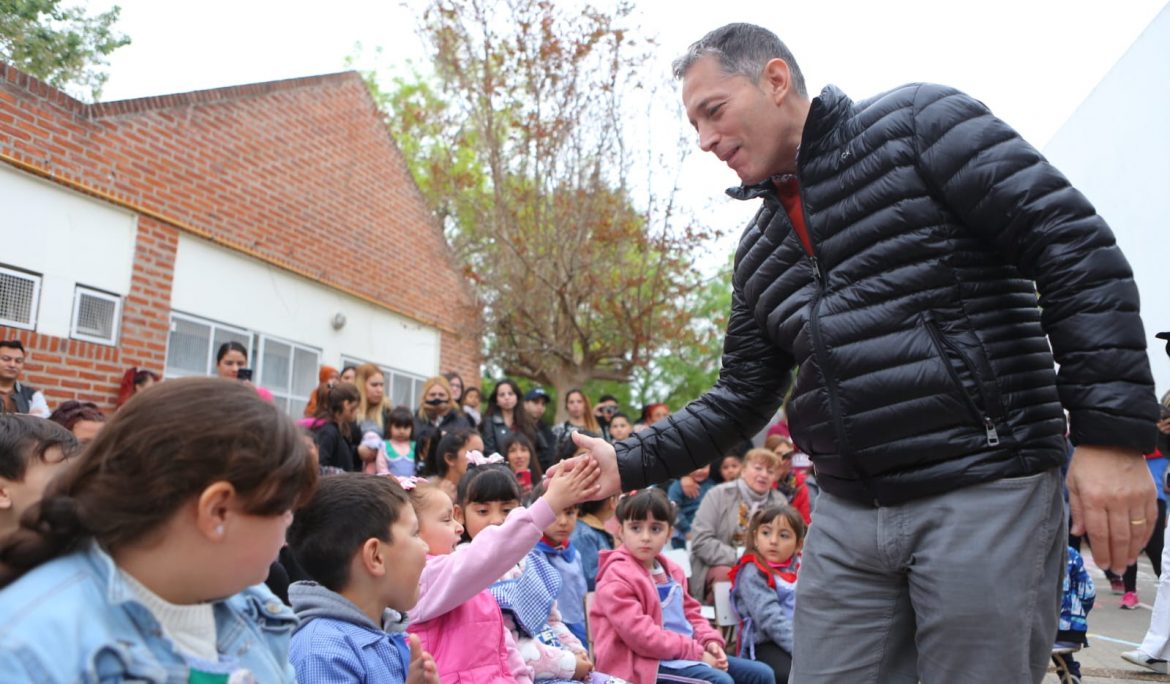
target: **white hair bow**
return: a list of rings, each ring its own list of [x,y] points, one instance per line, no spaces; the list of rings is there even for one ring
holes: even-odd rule
[[[470,464],[476,466],[482,466],[492,464],[501,464],[506,462],[503,456],[498,453],[494,453],[490,456],[485,457],[482,453],[476,450],[467,451],[467,457]]]
[[[396,476],[395,479],[405,491],[412,491],[416,486],[418,484],[426,481],[425,478],[418,477]]]

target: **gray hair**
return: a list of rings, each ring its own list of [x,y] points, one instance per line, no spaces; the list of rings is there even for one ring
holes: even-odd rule
[[[745,23],[732,23],[711,31],[690,46],[686,52],[672,63],[673,76],[680,80],[699,58],[709,55],[717,56],[721,68],[725,73],[742,75],[757,83],[766,64],[772,59],[779,58],[788,63],[794,88],[799,95],[808,97],[803,75],[791,51],[774,33],[762,27]]]

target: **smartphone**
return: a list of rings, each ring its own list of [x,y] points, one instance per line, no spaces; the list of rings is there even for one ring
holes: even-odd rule
[[[253,378],[253,369],[249,368],[238,368],[236,377],[238,381],[251,381]]]
[[[522,469],[515,472],[517,479],[524,488],[531,488],[532,484],[532,472],[528,469]]]

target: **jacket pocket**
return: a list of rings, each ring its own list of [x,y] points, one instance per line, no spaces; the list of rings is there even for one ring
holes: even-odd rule
[[[968,359],[961,349],[946,338],[929,312],[924,312],[921,316],[922,325],[926,330],[954,385],[963,399],[975,423],[985,431],[987,445],[992,447],[1000,445],[999,432],[991,415],[979,384],[979,376],[972,361]],[[962,370],[968,374],[976,388],[973,392],[962,380]]]

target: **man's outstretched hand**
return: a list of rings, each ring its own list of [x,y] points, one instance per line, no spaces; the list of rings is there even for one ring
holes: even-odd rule
[[[1097,567],[1122,574],[1128,565],[1133,564],[1154,530],[1157,514],[1155,486],[1144,458],[1134,452],[1121,449],[1078,445],[1074,451],[1067,478],[1071,516],[1070,534],[1087,535]]]
[[[614,447],[603,438],[590,437],[579,432],[573,432],[571,436],[578,448],[587,450],[600,467],[601,473],[598,483],[600,490],[592,499],[600,500],[621,492],[622,486]],[[553,465],[548,472],[549,477],[562,468],[571,470],[579,461],[574,458]]]

